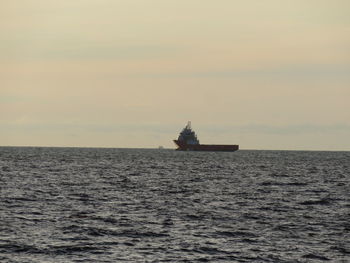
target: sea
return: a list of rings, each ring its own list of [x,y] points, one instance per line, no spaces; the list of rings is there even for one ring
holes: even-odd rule
[[[61,148],[28,147],[0,147],[0,263],[20,263],[119,262],[332,262],[350,262],[350,152],[312,151],[274,151],[240,150],[236,152],[181,152],[168,149]]]

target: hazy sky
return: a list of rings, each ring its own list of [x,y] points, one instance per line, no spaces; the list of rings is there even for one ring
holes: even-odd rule
[[[350,150],[350,0],[115,0],[0,0],[0,145],[127,147],[174,147],[172,142],[189,119],[202,143],[226,143],[239,144],[244,149],[299,149],[322,150]]]

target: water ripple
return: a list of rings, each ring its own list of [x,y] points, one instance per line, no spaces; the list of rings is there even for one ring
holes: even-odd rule
[[[349,186],[350,167],[348,163],[350,152],[239,151],[234,153],[177,152],[168,150],[98,149],[66,148],[42,148],[0,147],[0,262],[9,262],[168,262],[348,262],[350,256],[349,239]]]

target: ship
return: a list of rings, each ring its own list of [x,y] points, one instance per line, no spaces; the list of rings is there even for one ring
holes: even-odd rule
[[[191,127],[191,123],[190,120],[180,133],[177,140],[173,140],[175,144],[179,147],[175,150],[182,151],[214,151],[233,152],[238,150],[239,149],[239,145],[220,145],[204,144],[200,144],[199,140],[198,140],[197,136]]]

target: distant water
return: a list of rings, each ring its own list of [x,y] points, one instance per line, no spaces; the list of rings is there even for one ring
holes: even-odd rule
[[[232,153],[181,152],[166,150],[59,148],[24,148],[0,147],[0,262],[65,262],[292,262],[350,262],[350,205],[349,200],[350,152],[249,151],[240,151]]]

